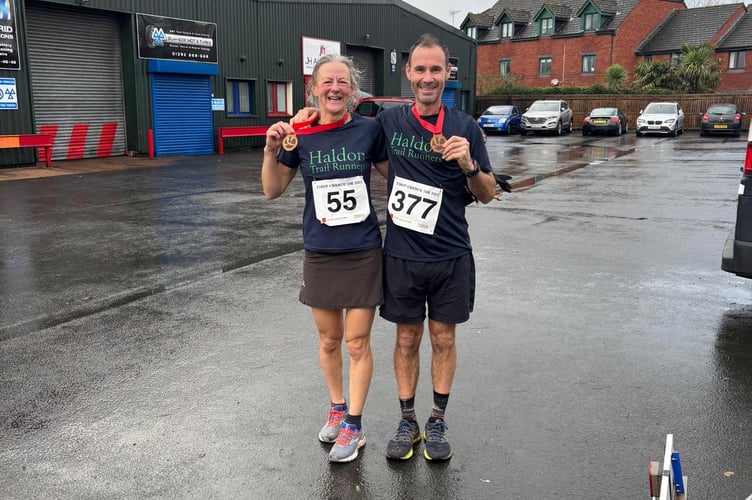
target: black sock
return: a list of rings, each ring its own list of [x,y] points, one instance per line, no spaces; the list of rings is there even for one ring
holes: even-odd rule
[[[353,425],[355,425],[359,431],[361,428],[362,415],[355,415],[347,414],[345,418],[345,423]]]
[[[401,418],[414,421],[416,420],[415,409],[414,410],[415,402],[415,398],[414,396],[406,400],[400,399]]]
[[[338,403],[330,402],[331,407],[339,406],[343,411],[347,411],[348,407],[346,401],[342,401],[344,402]]]
[[[435,391],[433,393],[433,401],[434,401],[429,421],[433,421],[439,419],[444,419],[445,413],[449,398],[449,394],[441,394]]]

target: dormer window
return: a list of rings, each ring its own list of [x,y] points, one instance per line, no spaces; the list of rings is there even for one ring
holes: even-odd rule
[[[552,17],[540,18],[540,34],[545,35],[554,34],[554,20]]]
[[[505,22],[501,24],[501,34],[502,38],[512,38],[513,36],[513,23],[511,22]]]
[[[466,28],[466,32],[467,36],[473,39],[477,39],[477,27],[475,26],[469,26]]]
[[[600,28],[600,15],[597,13],[588,13],[583,16],[583,26],[585,31],[592,31],[596,30]]]

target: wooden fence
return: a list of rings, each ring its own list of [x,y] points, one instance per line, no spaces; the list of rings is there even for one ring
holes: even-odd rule
[[[582,94],[568,95],[506,95],[476,96],[476,105],[475,116],[479,116],[488,106],[500,104],[510,104],[517,105],[523,113],[535,100],[552,99],[561,99],[566,100],[573,111],[573,122],[575,128],[579,128],[582,122],[594,107],[619,107],[627,114],[630,131],[634,129],[637,117],[642,109],[650,102],[656,101],[673,102],[679,102],[685,112],[685,128],[699,130],[701,116],[711,104],[726,103],[735,104],[740,111],[747,114],[742,118],[742,127],[747,129],[752,118],[752,93],[734,93],[732,94],[690,94],[668,95],[631,95],[609,94],[587,95]]]

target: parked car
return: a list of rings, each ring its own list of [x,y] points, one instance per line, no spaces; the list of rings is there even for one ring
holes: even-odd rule
[[[739,113],[735,104],[712,104],[702,116],[700,124],[700,136],[706,136],[712,134],[732,134],[737,137],[740,137],[741,125],[741,117],[746,113]]]
[[[373,118],[384,109],[407,104],[412,104],[415,100],[412,98],[400,97],[365,97],[358,102],[353,111],[353,112],[364,116]]]
[[[684,132],[684,112],[678,102],[651,102],[642,110],[641,110],[636,122],[636,136],[641,136],[649,133],[668,134],[674,137]]]
[[[723,248],[721,268],[725,271],[746,278],[752,278],[752,126],[749,132],[745,162],[742,168],[742,172],[738,194],[737,208],[735,225],[728,237]]]
[[[525,135],[529,132],[553,132],[560,136],[565,131],[571,133],[573,126],[572,121],[573,113],[567,102],[563,100],[538,100],[533,102],[521,117],[521,134]]]
[[[583,119],[582,130],[582,136],[599,133],[610,134],[618,136],[629,131],[628,130],[627,115],[621,110],[614,107],[599,107],[594,109]]]
[[[514,105],[495,105],[486,109],[477,120],[482,129],[489,133],[495,132],[511,134],[520,131],[521,114],[519,108]]]

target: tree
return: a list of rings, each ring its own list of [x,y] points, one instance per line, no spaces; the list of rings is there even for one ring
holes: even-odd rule
[[[715,48],[708,42],[695,47],[687,43],[681,48],[682,56],[680,64],[676,67],[676,72],[681,82],[684,91],[691,93],[703,93],[714,90],[720,84],[722,68],[720,60],[715,58]]]
[[[665,61],[661,61],[653,62],[640,62],[635,68],[634,74],[635,78],[632,87],[638,89],[650,90],[661,89],[676,91],[681,87],[679,78],[675,70]]]
[[[623,88],[624,84],[627,80],[628,74],[624,67],[618,64],[613,64],[607,68],[606,72],[605,77],[606,86],[611,90],[619,90]]]

